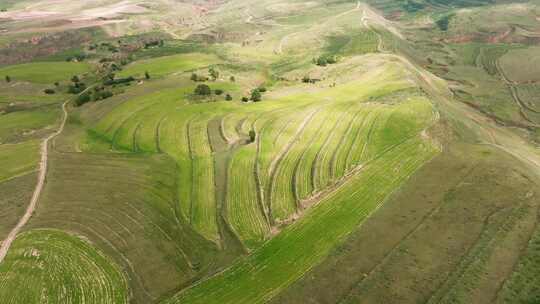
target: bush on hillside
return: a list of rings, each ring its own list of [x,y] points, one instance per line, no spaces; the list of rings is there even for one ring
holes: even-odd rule
[[[199,96],[208,96],[212,94],[212,91],[208,85],[204,84],[200,84],[195,88],[194,93]]]
[[[255,102],[261,101],[262,97],[262,96],[259,90],[257,89],[256,89],[252,91],[251,96],[251,100]]]

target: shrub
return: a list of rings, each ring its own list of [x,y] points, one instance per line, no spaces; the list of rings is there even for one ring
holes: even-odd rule
[[[198,75],[196,73],[192,73],[190,78],[191,80],[196,82],[197,80],[198,82]]]
[[[85,90],[86,88],[86,87],[85,83],[79,82],[76,83],[68,86],[68,93],[74,94],[78,94]]]
[[[215,95],[222,95],[224,93],[223,90],[219,89],[215,89],[214,92]]]
[[[259,92],[263,93],[267,91],[266,87],[259,87],[258,90]]]
[[[147,70],[145,73],[145,79],[148,79],[146,80],[150,79],[150,75]]]
[[[11,77],[8,75],[6,75],[5,78],[6,82],[9,82],[7,83],[11,82]]]
[[[90,95],[89,93],[85,93],[80,95],[79,95],[75,101],[75,102],[77,106],[81,106],[86,103],[90,101],[91,101]]]
[[[126,78],[110,79],[110,78],[104,81],[103,84],[107,86],[121,84],[128,84],[133,81],[135,81],[135,78],[131,76]]]
[[[201,84],[197,86],[194,91],[195,94],[201,96],[208,96],[212,94],[212,92],[209,86],[205,84]]]
[[[226,94],[225,99],[227,101],[231,101],[232,100],[232,96],[230,94]]]
[[[230,78],[229,78],[231,82],[235,82],[235,76],[230,76]]]
[[[248,102],[249,100],[249,98],[244,96],[243,98],[242,96],[241,100],[244,102]]]
[[[326,59],[327,58],[321,57],[320,57],[316,60],[316,64],[319,66],[326,66],[328,63]]]
[[[55,94],[55,90],[48,88],[44,90],[44,93],[47,94],[52,95],[50,94]]]
[[[256,137],[256,132],[254,130],[250,130],[249,132],[249,136],[250,140],[251,143],[255,141]]]
[[[218,71],[212,67],[209,69],[209,73],[213,81],[214,81],[218,79],[220,74],[219,75],[219,71]]]
[[[442,17],[436,21],[436,24],[441,31],[447,31],[450,23],[451,18],[455,17],[454,16],[453,14],[449,14]]]
[[[252,91],[251,96],[251,100],[255,102],[261,101],[262,97],[262,96],[258,89],[256,89]]]

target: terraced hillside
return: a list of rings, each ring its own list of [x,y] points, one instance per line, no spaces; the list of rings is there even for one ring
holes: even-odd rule
[[[89,1],[83,2],[27,0],[0,4],[0,138],[0,254],[0,298],[9,303],[509,303],[534,303],[540,296],[537,285],[540,153],[535,143],[538,136],[537,32],[540,27],[540,8],[536,2],[513,4],[506,1],[341,1],[230,0],[218,1]]]

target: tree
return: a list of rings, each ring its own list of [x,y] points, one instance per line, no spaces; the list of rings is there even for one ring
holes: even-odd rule
[[[219,77],[219,71],[218,71],[212,67],[209,69],[209,73],[213,81],[217,80]]]
[[[266,92],[267,91],[266,87],[261,86],[261,87],[258,88],[258,91],[262,93]]]
[[[231,82],[235,82],[235,76],[230,76],[230,78],[229,78]]]
[[[226,94],[225,99],[227,101],[231,101],[232,100],[232,96],[230,94]]]
[[[48,88],[44,90],[45,95],[46,94],[50,94],[48,95],[52,94],[55,94],[55,90]]]
[[[330,56],[326,58],[328,64],[333,64],[337,63],[338,60],[336,56],[334,55],[332,56]]]
[[[61,84],[58,82],[56,82],[53,84],[57,87]]]
[[[250,130],[249,133],[250,141],[251,143],[255,141],[256,137],[256,132],[254,130]]]
[[[147,80],[151,78],[149,73],[148,72],[147,70],[145,73],[145,77]]]
[[[71,79],[72,82],[74,83],[78,83],[80,80],[78,76],[76,75],[74,75]]]
[[[91,100],[90,95],[89,93],[85,93],[78,96],[75,102],[76,102],[77,106],[80,106],[90,101]]]
[[[196,95],[203,96],[208,96],[212,94],[212,91],[208,85],[204,84],[201,84],[196,87],[194,92]]]
[[[257,89],[256,89],[252,91],[251,95],[251,99],[252,101],[257,102],[261,100],[262,98],[260,91]]]
[[[191,80],[196,82],[197,80],[198,82],[198,75],[196,73],[192,73],[190,78]]]
[[[249,100],[249,98],[244,96],[243,98],[242,96],[241,100],[244,102],[248,102]]]
[[[219,89],[215,89],[214,92],[215,95],[222,95],[224,93],[223,90]]]
[[[328,64],[327,59],[323,57],[319,57],[316,62],[317,65],[322,66],[326,66]]]
[[[7,83],[11,82],[11,77],[8,75],[6,75],[5,78],[6,82],[9,82]]]

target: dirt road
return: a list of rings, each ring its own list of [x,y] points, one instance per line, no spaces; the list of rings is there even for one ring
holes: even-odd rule
[[[3,261],[12,243],[15,239],[17,235],[31,217],[36,207],[41,192],[43,188],[47,171],[48,155],[48,146],[51,141],[63,131],[67,120],[67,113],[66,106],[69,101],[69,99],[62,104],[63,115],[61,124],[57,131],[45,138],[41,144],[41,156],[38,180],[31,199],[30,203],[27,208],[25,213],[14,228],[10,232],[6,238],[2,243],[0,247],[0,263]]]

